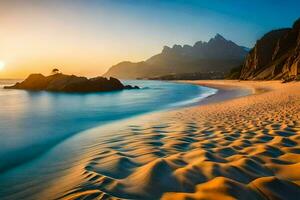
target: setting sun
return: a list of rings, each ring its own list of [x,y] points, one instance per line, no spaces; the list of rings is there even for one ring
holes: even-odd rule
[[[5,67],[5,62],[4,61],[0,61],[0,71],[2,71]]]

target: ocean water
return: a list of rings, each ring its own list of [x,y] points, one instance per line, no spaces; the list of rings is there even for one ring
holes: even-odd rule
[[[168,82],[154,81],[122,81],[126,84],[138,85],[142,89],[136,90],[128,90],[113,92],[85,94],[74,94],[43,92],[33,92],[18,90],[4,90],[2,86],[12,84],[17,81],[11,80],[0,80],[0,168],[0,175],[42,156],[46,152],[65,140],[85,130],[120,120],[151,112],[179,107],[192,105],[204,98],[215,93],[215,89],[193,85]]]

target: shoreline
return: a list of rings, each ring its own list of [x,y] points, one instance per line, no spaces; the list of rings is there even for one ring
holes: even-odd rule
[[[267,195],[272,197],[283,198],[285,194],[275,189],[279,185],[283,191],[289,191],[287,199],[300,194],[300,152],[298,147],[300,143],[300,82],[283,84],[277,81],[264,82],[250,81],[245,82],[229,81],[193,81],[194,84],[218,88],[222,92],[207,98],[216,99],[211,103],[201,102],[195,106],[179,108],[151,113],[124,121],[93,129],[77,135],[47,154],[48,157],[63,161],[64,165],[58,164],[61,174],[52,180],[44,181],[49,185],[36,195],[37,199],[46,199],[50,197],[66,199],[106,197],[132,199],[183,199],[187,198],[208,199],[213,195],[222,199],[230,198],[241,199],[263,199]],[[56,162],[44,162],[36,167],[53,169],[52,165],[56,166]],[[219,98],[224,94],[231,98]],[[63,153],[71,150],[70,154]],[[245,91],[247,95],[241,96]]]
[[[195,80],[191,81],[187,80],[182,80],[184,81],[175,81],[181,83],[198,85],[215,89],[219,90],[217,92],[217,93],[207,97],[201,100],[196,106],[199,105],[204,105],[226,101],[238,98],[255,94],[257,94],[255,87],[238,85],[233,84],[233,81],[229,81],[219,80],[221,81],[213,80],[205,80],[201,81]]]

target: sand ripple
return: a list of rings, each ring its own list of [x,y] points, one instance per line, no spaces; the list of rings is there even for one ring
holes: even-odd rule
[[[60,198],[69,199],[203,199],[220,199],[224,200],[239,199],[300,199],[300,83],[286,85],[266,83],[275,88],[272,91],[221,103],[185,109],[178,111],[172,112],[165,116],[161,116],[152,122],[128,125],[127,129],[103,142],[104,145],[92,147],[93,154],[82,169],[83,180],[77,187],[65,192]]]

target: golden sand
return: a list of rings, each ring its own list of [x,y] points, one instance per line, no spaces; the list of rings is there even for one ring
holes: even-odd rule
[[[90,154],[77,168],[78,173],[72,175],[74,181],[79,180],[74,188],[66,190],[60,198],[67,199],[83,199],[87,198],[120,199],[214,199],[224,200],[239,199],[300,199],[300,83],[260,82],[214,81],[195,81],[191,83],[206,85],[222,89],[221,92],[237,92],[236,88],[245,88],[253,90],[253,95],[245,96],[217,103],[218,95],[211,97],[206,101],[217,102],[173,111],[154,114],[142,120],[132,121],[126,125],[126,128],[120,128],[115,136],[106,138],[101,144],[91,147]]]

